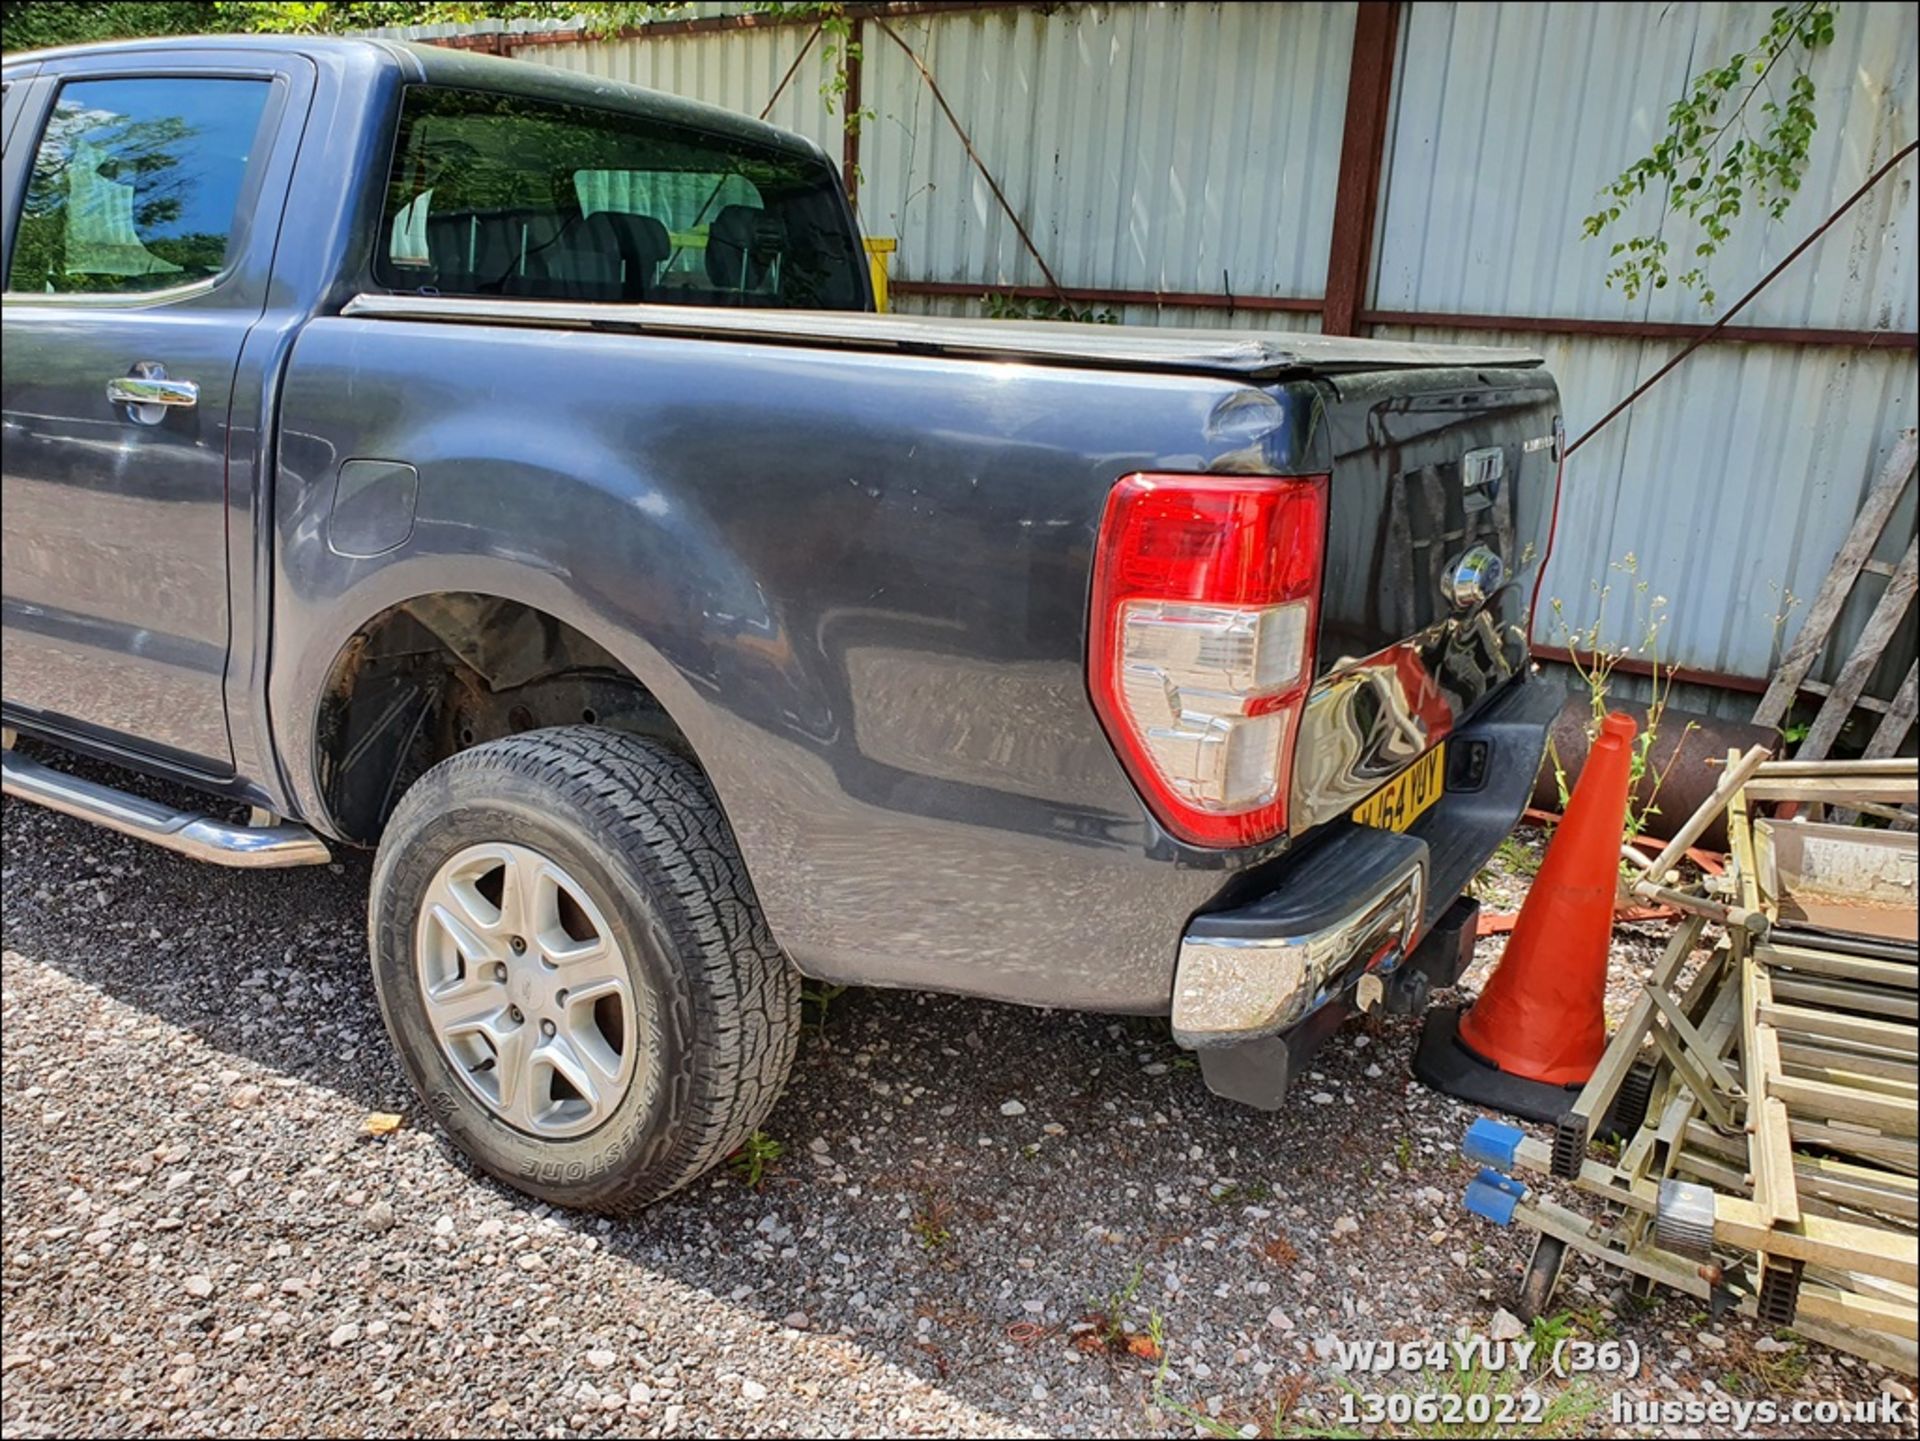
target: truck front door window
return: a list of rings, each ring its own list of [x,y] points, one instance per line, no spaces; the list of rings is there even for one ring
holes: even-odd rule
[[[234,218],[270,86],[266,81],[183,77],[78,81],[62,88],[35,155],[8,285],[15,292],[70,293],[138,293],[169,289],[213,277],[224,269]]]

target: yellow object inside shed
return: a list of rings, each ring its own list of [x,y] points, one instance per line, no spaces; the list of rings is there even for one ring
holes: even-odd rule
[[[897,248],[897,240],[893,237],[866,237],[864,243],[868,257],[877,311],[884,313],[890,310],[888,288],[890,258]]]

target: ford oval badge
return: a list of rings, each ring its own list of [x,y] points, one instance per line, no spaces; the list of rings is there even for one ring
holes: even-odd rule
[[[1497,553],[1485,545],[1476,545],[1467,551],[1450,566],[1442,585],[1445,597],[1456,610],[1467,611],[1480,606],[1501,587],[1504,577],[1504,563]]]

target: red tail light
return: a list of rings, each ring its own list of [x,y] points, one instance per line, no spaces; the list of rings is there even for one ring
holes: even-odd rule
[[[1261,842],[1286,830],[1288,791],[1299,718],[1311,682],[1325,531],[1326,476],[1298,478],[1134,474],[1114,486],[1101,527],[1094,570],[1089,687],[1100,719],[1136,786],[1166,829],[1194,845],[1229,847]]]

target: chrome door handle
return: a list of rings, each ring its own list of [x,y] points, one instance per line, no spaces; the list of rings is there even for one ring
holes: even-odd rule
[[[155,362],[139,362],[127,376],[110,379],[105,386],[110,403],[129,405],[131,418],[143,424],[158,424],[167,408],[196,406],[198,399],[198,385],[193,381],[168,378],[163,366]]]
[[[107,392],[110,401],[127,404],[190,407],[197,404],[198,385],[191,381],[128,377],[108,381]]]

